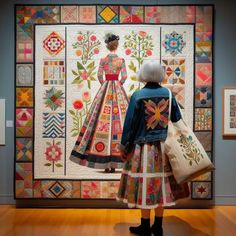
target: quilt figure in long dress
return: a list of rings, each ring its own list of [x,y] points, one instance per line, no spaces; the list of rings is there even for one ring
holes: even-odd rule
[[[112,34],[106,36],[105,43],[110,53],[105,57],[100,60],[98,72],[98,79],[101,84],[100,88],[96,95],[84,122],[77,140],[71,154],[70,159],[78,164],[97,169],[105,169],[106,172],[115,172],[115,168],[123,168],[123,163],[120,157],[119,149],[125,116],[128,105],[128,99],[125,91],[123,85],[127,77],[127,73],[126,69],[125,60],[117,55],[116,52],[118,45],[119,36]]]

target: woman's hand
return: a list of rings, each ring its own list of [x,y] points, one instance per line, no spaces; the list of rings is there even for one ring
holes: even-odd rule
[[[120,156],[123,161],[126,161],[127,159],[127,154],[123,151],[125,150],[120,150]]]

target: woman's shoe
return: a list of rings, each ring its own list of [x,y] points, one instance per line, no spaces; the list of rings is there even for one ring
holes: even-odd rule
[[[115,168],[111,168],[110,171],[110,173],[115,173]]]
[[[156,226],[154,223],[151,228],[151,231],[154,236],[163,236],[163,230],[162,226]]]
[[[156,225],[152,225],[151,229],[151,233],[152,232],[154,236],[163,236],[163,228],[162,227],[158,227],[158,228],[154,226]]]
[[[105,173],[109,173],[109,168],[106,168],[105,171]]]
[[[150,220],[151,219],[145,219],[141,218],[141,225],[140,225],[136,227],[131,226],[129,229],[130,232],[137,235],[142,236],[151,236]]]

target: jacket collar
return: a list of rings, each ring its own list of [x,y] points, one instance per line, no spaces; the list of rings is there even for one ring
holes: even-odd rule
[[[159,83],[153,82],[147,82],[145,86],[143,87],[148,88],[157,88],[162,87]]]

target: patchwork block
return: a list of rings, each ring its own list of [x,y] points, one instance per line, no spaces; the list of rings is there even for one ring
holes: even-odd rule
[[[160,23],[160,22],[161,18],[160,20],[161,15],[160,11],[161,7],[155,6],[146,6],[145,9],[145,22],[148,23]]]
[[[97,22],[100,23],[118,23],[119,19],[119,7],[117,6],[97,6]]]
[[[211,182],[192,182],[192,199],[212,199],[212,193]]]
[[[102,181],[101,184],[101,198],[106,199],[115,199],[117,195],[119,187],[119,181]]]
[[[70,181],[40,181],[41,187],[40,185],[41,193],[41,197],[44,198],[71,198],[72,194],[72,182]],[[36,191],[37,194],[38,191]],[[38,187],[37,185],[36,187]],[[35,189],[37,190],[37,188]]]
[[[64,23],[77,23],[79,18],[79,7],[77,6],[61,6],[61,22]]]
[[[51,88],[45,91],[44,96],[44,102],[45,108],[49,108],[52,111],[54,111],[63,107],[64,107],[65,99],[64,95],[64,91],[55,87],[51,87]]]
[[[195,107],[211,107],[212,105],[212,87],[210,86],[200,86],[195,88]]]
[[[29,40],[25,41],[17,41],[16,50],[16,58],[17,62],[33,62],[33,42],[32,40]]]
[[[213,14],[212,10],[213,10],[211,6],[197,6],[196,9],[196,32],[212,32],[212,28]]]
[[[195,111],[195,130],[212,130],[212,109],[210,108],[196,108]]]
[[[45,60],[44,62],[43,73],[43,84],[46,85],[64,85],[65,81],[65,68],[64,61],[60,60],[60,61]]]
[[[56,32],[53,32],[47,36],[44,40],[43,42],[43,46],[50,55],[54,56],[60,53],[65,47],[65,42],[61,35],[60,34]]]
[[[65,135],[65,113],[49,113],[45,112],[44,114],[43,112],[43,129],[44,127],[43,134],[42,138],[63,138]]]
[[[18,24],[17,27],[16,37],[18,41],[28,41],[33,40],[34,30],[34,25],[32,24]]]
[[[197,63],[196,66],[196,86],[211,86],[212,82],[212,64],[210,63]]]
[[[19,137],[32,137],[33,133],[33,109],[27,108],[29,109],[24,108],[20,109],[21,108],[17,108],[16,111],[16,136]]]
[[[186,42],[184,38],[184,35],[175,31],[174,31],[169,34],[165,34],[163,38],[164,38],[163,42],[162,43],[163,48],[164,47],[166,55],[167,54],[169,54],[174,57],[180,54],[182,54],[183,50],[186,46]]]
[[[31,198],[33,195],[32,186],[33,188],[32,179],[32,163],[16,163],[16,168],[15,179],[16,183],[15,188],[15,193],[17,198]]]
[[[16,11],[16,15],[17,23],[20,24],[25,24],[29,23],[36,24],[34,23],[40,24],[49,23],[47,24],[59,23],[60,17],[59,12],[59,6],[55,6],[51,5],[53,6],[17,6]]]
[[[162,63],[165,68],[165,77],[163,81],[161,82],[164,84],[185,84],[185,59],[183,58],[181,59],[162,59]]]
[[[33,153],[32,154],[33,149],[32,144],[32,139],[30,138],[16,138],[16,160],[19,161],[32,161],[32,157]]]
[[[208,41],[202,41],[200,42],[196,42],[195,46],[196,46],[195,56],[196,60],[196,63],[211,63],[212,61],[212,42]]]
[[[203,146],[205,150],[206,151],[210,151],[212,150],[211,145],[212,147],[212,134],[211,132],[207,132],[203,131],[201,132],[194,132],[196,136]]]
[[[32,107],[33,105],[33,89],[31,88],[16,88],[16,107]]]
[[[16,67],[16,85],[19,86],[33,86],[33,64],[17,64]]]
[[[87,199],[94,198],[101,198],[101,182],[99,181],[81,181],[81,198]]]
[[[72,181],[72,198],[81,198],[81,181]]]
[[[140,23],[144,22],[144,7],[140,6],[120,6],[120,23]]]
[[[163,23],[180,23],[188,22],[186,21],[190,19],[188,19],[186,13],[186,7],[184,6],[160,6],[160,22]]]
[[[79,23],[96,23],[96,6],[79,6]]]

